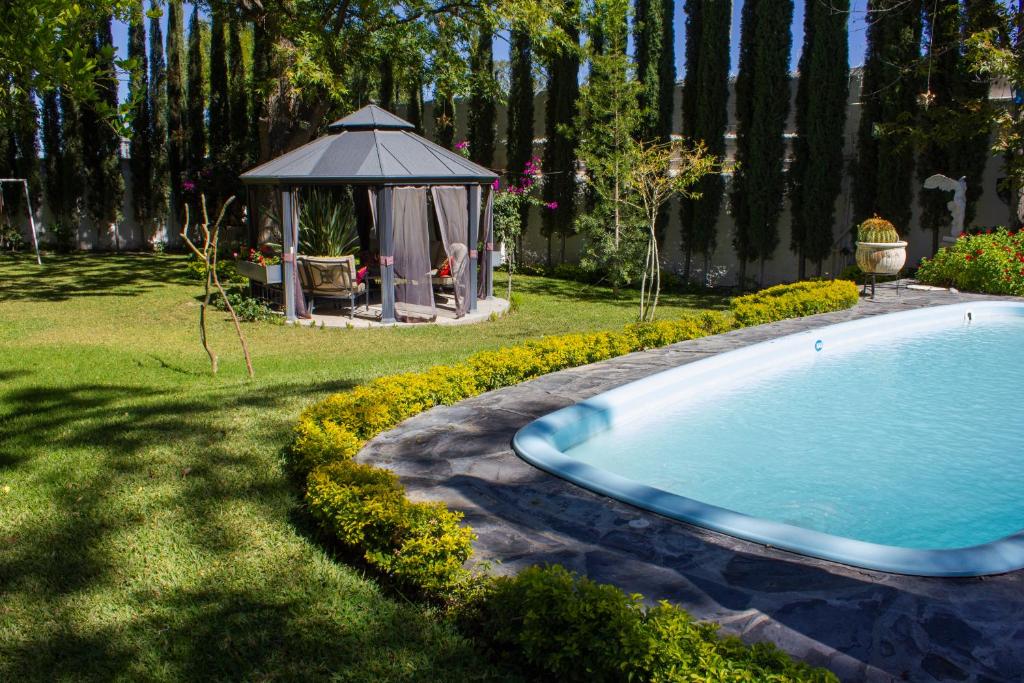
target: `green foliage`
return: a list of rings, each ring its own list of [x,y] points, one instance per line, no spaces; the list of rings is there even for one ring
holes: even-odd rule
[[[227,291],[227,298],[240,321],[251,322],[271,322],[284,324],[283,318],[264,302],[259,299],[248,296],[241,292],[235,291]],[[213,303],[220,310],[227,310],[223,297],[217,296]],[[225,270],[224,274],[234,275],[237,273],[231,273],[229,269],[218,268],[218,271]]]
[[[790,171],[792,227],[790,248],[800,257],[799,274],[803,278],[806,259],[816,263],[820,274],[822,262],[832,251],[834,240],[835,201],[840,192],[845,168],[843,152],[849,81],[847,20],[849,12],[849,0],[837,0],[826,5],[813,1],[806,6],[804,20],[804,44],[799,67],[800,76],[796,102],[797,135],[794,161]]]
[[[741,327],[762,324],[790,318],[799,317],[840,310],[854,306],[858,302],[859,296],[856,283],[844,280],[832,281],[808,281],[771,287],[750,295],[734,298],[730,304],[737,322]]]
[[[920,57],[922,0],[878,0],[871,4],[866,18],[868,42],[863,74],[861,118],[859,122],[853,192],[855,224],[874,215],[885,215],[904,230],[909,226],[911,214],[914,150],[905,137],[892,129],[910,124],[918,114],[916,100],[921,88],[918,79],[906,76],[916,71]]]
[[[0,251],[4,251],[17,252],[26,246],[26,242],[21,233],[15,226],[4,221],[0,221]]]
[[[686,94],[682,103],[682,133],[685,138],[704,144],[709,155],[720,160],[725,157],[725,133],[728,117],[729,40],[731,21],[731,5],[717,0],[686,0],[686,69],[683,88]],[[684,253],[684,275],[689,278],[691,260],[694,255],[703,256],[703,270],[706,278],[710,256],[716,246],[717,224],[724,192],[724,182],[720,173],[713,173],[702,178],[694,188],[697,196],[681,201],[682,246]]]
[[[793,0],[749,0],[743,4],[739,72],[736,83],[737,150],[736,157],[737,168],[732,195],[732,211],[736,225],[734,244],[740,263],[740,281],[745,280],[747,261],[760,260],[759,282],[764,282],[764,262],[771,257],[779,243],[778,222],[784,191],[783,163],[786,150],[784,132],[790,97],[788,65],[789,65]]]
[[[349,461],[340,461],[314,469],[307,481],[306,502],[314,518],[342,544],[351,550],[359,552],[366,563],[406,587],[412,588],[430,597],[444,597],[454,594],[469,582],[469,573],[462,565],[471,553],[471,543],[475,536],[469,528],[460,526],[462,513],[450,511],[441,503],[414,503],[405,498],[404,489],[393,474],[385,470]]]
[[[216,267],[218,277],[222,283],[235,283],[239,284],[248,282],[247,278],[239,273],[234,261],[226,259],[218,259]],[[194,255],[190,255],[185,262],[185,270],[188,278],[197,281],[205,281],[206,277],[206,265]]]
[[[940,250],[933,258],[922,260],[916,274],[917,279],[925,284],[955,288],[965,291],[1002,295],[1024,295],[1024,233],[1000,228],[992,232],[974,235],[964,235],[953,245]]]
[[[858,227],[858,234],[857,238],[859,242],[880,243],[895,243],[901,241],[898,233],[894,225],[889,221],[876,216],[865,220]]]
[[[299,238],[299,252],[309,256],[337,257],[350,254],[358,247],[359,239],[356,225],[353,200],[348,190],[335,191],[330,189],[312,189],[301,193]]]
[[[579,131],[577,155],[586,169],[588,210],[577,217],[576,228],[585,237],[581,262],[585,268],[606,272],[613,287],[621,287],[640,278],[647,247],[647,227],[642,213],[628,195],[628,174],[634,134],[642,122],[643,111],[640,105],[641,83],[634,79],[626,49],[629,3],[625,0],[599,0],[587,17],[590,39],[587,45],[590,68],[587,82],[581,90],[575,128]]]
[[[580,577],[559,566],[527,568],[514,577],[497,577],[465,614],[463,626],[507,662],[533,680],[590,681],[771,681],[779,683],[792,681],[837,682],[833,673],[797,662],[771,644],[763,643],[747,646],[735,638],[718,636],[716,626],[696,622],[680,607],[665,602],[645,609],[638,594],[628,595],[616,587]]]
[[[231,158],[230,89],[229,91],[226,31],[227,17],[230,7],[222,1],[214,0],[210,5],[210,32],[208,77],[209,81],[208,124],[208,139],[211,179],[209,200],[212,206],[219,206],[228,195],[229,189],[233,184]]]

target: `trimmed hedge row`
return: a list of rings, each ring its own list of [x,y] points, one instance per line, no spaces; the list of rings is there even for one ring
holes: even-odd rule
[[[472,553],[473,530],[459,524],[463,516],[440,503],[411,503],[394,473],[351,461],[368,440],[418,413],[560,370],[764,322],[846,308],[857,303],[857,287],[851,282],[805,282],[777,287],[733,300],[733,315],[710,311],[674,320],[632,324],[619,331],[549,337],[503,349],[476,353],[462,363],[378,378],[356,388],[330,396],[302,412],[287,452],[289,467],[306,482],[305,503],[321,528],[391,581],[426,598],[453,604],[469,601],[496,649],[515,652],[525,664],[547,674],[579,678],[586,669],[590,680],[693,680],[699,670],[718,680],[833,680],[830,673],[805,667],[769,645],[746,646],[734,639],[719,639],[712,626],[695,624],[681,608],[666,605],[645,611],[637,596],[627,596],[616,588],[578,579],[557,568],[531,570],[509,580],[475,576],[463,566]],[[552,614],[527,629],[536,592],[559,594],[549,605],[561,610],[564,630],[560,638],[573,639],[549,654],[540,646],[552,636],[541,630],[556,620]],[[590,631],[597,627],[621,629],[621,646],[596,655],[587,650],[603,640]],[[607,612],[595,618],[600,603]],[[604,596],[603,601],[593,601],[591,594]]]
[[[785,319],[800,317],[850,308],[860,299],[856,283],[844,280],[833,281],[809,281],[771,287],[750,295],[734,298],[731,305],[737,322],[740,326],[752,326]]]

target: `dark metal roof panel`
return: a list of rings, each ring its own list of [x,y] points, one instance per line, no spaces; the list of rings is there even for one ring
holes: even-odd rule
[[[335,132],[343,130],[359,130],[374,129],[378,130],[395,129],[415,130],[415,126],[409,122],[375,105],[370,104],[334,122],[328,126],[328,130]]]

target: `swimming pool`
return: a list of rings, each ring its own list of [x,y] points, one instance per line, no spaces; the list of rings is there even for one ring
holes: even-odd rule
[[[513,439],[515,451],[530,463],[587,488],[661,514],[749,540],[865,568],[916,575],[965,576],[1001,573],[1024,567],[1024,362],[1024,303],[992,301],[936,307],[877,316],[792,335],[708,358],[642,379],[541,418],[523,428]]]

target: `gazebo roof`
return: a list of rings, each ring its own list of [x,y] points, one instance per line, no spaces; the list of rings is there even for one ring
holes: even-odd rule
[[[327,134],[242,174],[241,181],[251,184],[442,184],[490,183],[498,177],[493,172],[416,134],[412,124],[374,105],[369,105],[329,125]]]

